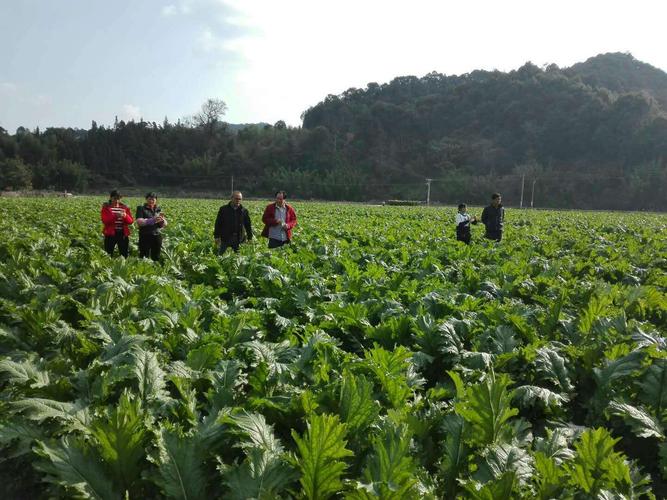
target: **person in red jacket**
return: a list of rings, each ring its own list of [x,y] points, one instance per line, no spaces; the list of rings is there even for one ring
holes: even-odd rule
[[[109,201],[104,203],[101,210],[101,219],[104,225],[103,233],[105,238],[104,243],[104,247],[107,253],[112,257],[115,246],[118,245],[119,254],[127,258],[129,254],[129,237],[130,231],[129,226],[134,220],[128,207],[120,202],[121,194],[116,190],[111,191]]]
[[[278,191],[275,195],[275,202],[268,205],[265,209],[262,219],[264,224],[264,228],[261,235],[268,238],[268,248],[276,248],[290,243],[292,236],[292,229],[297,225],[297,218],[293,207],[285,202],[287,196],[285,191]]]

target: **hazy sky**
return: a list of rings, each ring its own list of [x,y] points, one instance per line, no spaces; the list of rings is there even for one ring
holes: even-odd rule
[[[300,114],[329,94],[338,94],[351,87],[363,87],[369,82],[385,83],[402,74],[421,76],[432,71],[455,75],[478,69],[513,70],[529,60],[538,65],[553,63],[566,67],[603,52],[630,52],[639,59],[667,71],[665,28],[667,3],[661,1],[535,0],[378,1],[348,0],[0,0],[0,126],[13,133],[18,126],[34,127],[65,126],[89,128],[92,120],[101,125],[113,124],[114,117],[161,122],[166,115],[171,122],[195,113],[208,97],[224,99],[229,109],[224,120],[235,123],[284,120],[290,125],[300,125]]]

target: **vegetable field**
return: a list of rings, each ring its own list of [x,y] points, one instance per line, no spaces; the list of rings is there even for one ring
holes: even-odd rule
[[[481,227],[473,227],[473,245],[455,242],[453,208],[381,207],[295,203],[299,221],[292,246],[269,251],[264,240],[245,245],[238,254],[214,255],[212,232],[219,201],[166,200],[161,204],[169,221],[161,265],[137,258],[135,230],[129,259],[110,258],[103,252],[99,209],[103,199],[0,199],[0,490],[2,498],[223,498],[227,499],[326,498],[384,499],[445,498],[647,498],[667,496],[667,216],[658,214],[508,211],[504,242],[484,242]],[[257,236],[263,203],[248,203]]]

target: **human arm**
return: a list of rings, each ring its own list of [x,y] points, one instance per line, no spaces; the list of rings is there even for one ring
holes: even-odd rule
[[[102,222],[106,225],[109,225],[114,223],[116,219],[116,216],[112,211],[109,205],[105,203],[102,207],[101,212],[101,218]]]
[[[134,222],[134,218],[133,218],[130,210],[129,207],[125,206],[124,211],[123,222],[129,225],[133,223]]]
[[[481,218],[482,223],[485,225],[486,225],[490,222],[489,219],[489,214],[488,207],[485,207],[483,210]]]
[[[275,218],[275,204],[269,204],[266,208],[263,215],[262,220],[263,223],[268,226],[274,226],[279,225],[282,223]]]
[[[253,236],[250,216],[248,211],[244,209],[244,218],[243,222],[246,232],[246,234],[248,241],[252,240]]]
[[[214,228],[214,238],[217,244],[220,244],[223,232],[224,226],[224,214],[223,207],[220,207],[215,221]]]
[[[297,219],[295,211],[289,204],[287,207],[286,216],[286,220],[283,226],[284,230],[290,230],[294,228],[297,224]]]

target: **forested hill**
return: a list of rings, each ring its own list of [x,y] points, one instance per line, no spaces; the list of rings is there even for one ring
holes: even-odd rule
[[[303,128],[288,127],[283,123],[235,128],[221,121],[224,103],[209,101],[192,122],[117,122],[111,127],[92,126],[86,131],[57,128],[31,131],[21,128],[11,135],[0,128],[0,187],[54,187],[58,189],[101,189],[113,186],[171,187],[183,191],[207,189],[227,195],[234,175],[234,186],[253,196],[268,196],[277,188],[286,189],[296,197],[353,200],[397,198],[426,199],[426,178],[431,180],[431,201],[485,203],[492,191],[501,190],[508,205],[519,205],[522,182],[526,186],[525,203],[534,196],[535,206],[665,210],[663,193],[667,192],[667,74],[626,54],[603,54],[566,69],[552,65],[542,68],[529,63],[512,72],[478,71],[453,77],[433,72],[422,77],[401,76],[385,84],[370,83],[363,89],[350,89],[339,95],[330,95],[303,113]]]
[[[576,64],[564,71],[568,76],[578,76],[585,83],[594,87],[605,88],[617,93],[644,92],[658,100],[663,110],[667,112],[667,73],[650,65],[640,61],[628,54],[610,53],[593,57],[582,63]]]

